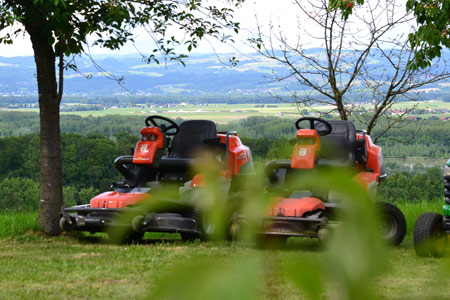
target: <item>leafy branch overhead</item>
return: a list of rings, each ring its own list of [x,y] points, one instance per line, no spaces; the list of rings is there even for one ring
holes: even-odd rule
[[[450,48],[450,2],[446,0],[407,0],[406,7],[407,12],[412,12],[416,18],[418,29],[414,32],[409,34],[409,40],[411,48],[415,49],[414,60],[410,63],[409,68],[413,70],[423,69],[431,66],[433,59],[441,57],[441,53],[444,47]],[[329,0],[330,9],[340,9],[343,19],[347,20],[352,11],[355,4],[361,5],[364,4],[364,0]]]
[[[20,34],[28,33],[32,44],[35,57],[40,113],[40,187],[38,224],[42,226],[48,235],[56,235],[60,234],[59,221],[59,211],[63,202],[60,124],[59,110],[63,92],[64,70],[68,68],[77,69],[72,60],[65,63],[65,57],[89,52],[90,46],[97,46],[113,50],[119,49],[128,42],[133,42],[133,29],[144,28],[155,45],[155,50],[150,56],[144,57],[146,61],[159,63],[157,53],[167,59],[183,62],[184,55],[177,55],[175,48],[182,45],[190,51],[197,46],[199,40],[208,36],[226,41],[230,37],[222,34],[225,29],[239,31],[239,23],[232,21],[233,9],[239,6],[243,0],[230,0],[226,3],[232,7],[220,7],[206,3],[201,0],[171,0],[165,1],[151,0],[0,0],[0,43],[11,43]],[[172,27],[185,34],[181,39],[168,33]],[[57,78],[55,64],[57,56],[59,73]]]
[[[362,5],[364,2],[364,0],[330,0],[329,3],[329,11],[333,10],[334,9],[340,9],[342,13],[342,18],[346,21],[351,14],[352,14],[355,4],[358,5]]]
[[[53,45],[56,56],[84,53],[89,46],[98,46],[114,50],[120,48],[129,41],[133,41],[132,29],[144,26],[155,43],[155,51],[173,60],[182,60],[186,55],[176,55],[175,47],[184,44],[189,52],[198,46],[199,40],[207,36],[222,40],[230,40],[230,36],[222,34],[221,30],[225,28],[238,32],[239,28],[239,23],[232,21],[233,8],[208,5],[200,0],[182,1],[157,1],[139,0],[135,1],[127,0],[123,1],[115,0],[102,1],[94,0],[80,0],[76,1],[60,0],[5,0],[0,2],[0,30],[10,28],[0,39],[1,43],[11,44],[14,38],[23,32],[26,28],[21,27],[13,31],[14,22],[26,23],[39,27],[44,31],[48,44]],[[168,31],[171,26],[185,33],[183,39],[172,35],[168,36]],[[149,61],[159,62],[154,54],[149,56]],[[235,0],[234,5],[238,7],[243,0]]]
[[[441,52],[443,47],[450,48],[450,2],[445,0],[423,0],[419,1],[415,0],[407,0],[407,11],[413,11],[419,26],[416,32],[409,35],[409,40],[412,46],[418,49],[415,53],[415,63],[411,66],[414,68],[424,68],[431,66],[433,58],[441,57]]]

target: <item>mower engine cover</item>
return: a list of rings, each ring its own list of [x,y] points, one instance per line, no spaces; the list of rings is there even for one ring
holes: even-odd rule
[[[291,164],[291,168],[298,169],[313,169],[316,160],[317,154],[320,149],[320,141],[319,136],[316,130],[312,129],[299,129],[296,134],[297,138],[297,142],[293,150]]]
[[[142,203],[145,201],[152,201],[153,199],[151,195],[146,193],[138,192],[122,193],[115,191],[109,191],[111,192],[106,192],[99,195],[91,199],[90,204],[90,208],[106,208],[123,209],[131,205]]]
[[[232,174],[230,175],[239,175],[244,173],[253,172],[253,165],[251,153],[250,148],[244,145],[240,139],[236,134],[232,135],[219,134],[216,136],[220,138],[220,143],[225,145],[228,144],[227,155],[226,162],[226,170]],[[227,135],[228,137],[228,143],[227,142]],[[229,178],[230,174],[227,175]]]
[[[302,217],[305,213],[320,210],[325,210],[325,206],[323,202],[319,199],[314,197],[294,198],[288,198],[278,197],[273,200],[277,203],[271,207],[267,213],[268,216],[272,216],[297,217]]]
[[[167,142],[167,138],[161,131],[158,127],[143,127],[140,132],[141,136],[141,140],[136,144],[136,149],[133,158],[133,164],[152,164],[156,167],[160,166],[159,165],[160,159],[162,156]]]

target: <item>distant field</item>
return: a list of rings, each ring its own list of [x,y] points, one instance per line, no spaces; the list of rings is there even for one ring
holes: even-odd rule
[[[404,158],[394,157],[384,157],[384,161],[388,163],[391,162],[399,163],[399,164],[410,167],[411,168],[414,166],[418,165],[422,165],[428,168],[435,167],[443,167],[448,159],[446,158],[435,158],[413,157]]]
[[[137,108],[110,108],[99,111],[80,111],[62,112],[62,114],[67,114],[78,115],[84,117],[90,116],[123,115],[146,116],[152,114],[161,114],[172,118],[195,119],[200,119],[207,118],[220,123],[225,123],[239,119],[243,119],[252,116],[274,116],[298,118],[299,112],[295,104],[289,104],[283,103],[281,104],[271,104],[268,108],[266,104],[264,107],[255,107],[257,104],[226,104],[190,105],[171,107]],[[12,111],[38,111],[38,109],[15,109]]]
[[[302,109],[291,103],[280,103],[278,104],[266,104],[262,107],[256,104],[216,104],[188,105],[173,107],[133,108],[109,108],[104,110],[94,111],[72,111],[68,112],[62,111],[62,114],[67,114],[78,115],[84,117],[90,116],[123,115],[146,116],[152,114],[161,114],[172,118],[195,119],[202,119],[207,118],[219,123],[224,123],[253,116],[274,116],[290,118],[298,118]],[[393,109],[399,109],[418,104],[418,109],[450,109],[450,102],[445,102],[438,101],[434,102],[406,102],[394,105]],[[328,111],[331,107],[323,106],[317,106],[316,111]],[[15,109],[12,111],[38,111],[37,107],[36,109]],[[436,115],[439,117],[450,116],[450,113]],[[424,118],[431,116],[431,114],[424,114]]]

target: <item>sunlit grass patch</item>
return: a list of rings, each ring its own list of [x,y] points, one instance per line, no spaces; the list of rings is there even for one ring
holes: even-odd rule
[[[405,216],[407,223],[407,233],[405,239],[406,243],[410,243],[412,239],[414,227],[416,221],[420,215],[426,212],[434,212],[442,214],[443,199],[436,199],[431,202],[415,202],[399,201],[395,203],[402,211]]]
[[[37,217],[37,212],[11,212],[9,213],[0,213],[0,239],[7,238],[15,237],[26,234],[27,232],[34,231],[38,228],[36,223]]]

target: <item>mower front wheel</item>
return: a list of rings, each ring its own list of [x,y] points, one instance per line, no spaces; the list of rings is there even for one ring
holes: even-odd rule
[[[442,257],[445,253],[448,236],[442,229],[443,221],[442,215],[435,213],[429,213],[431,212],[420,215],[416,222],[414,230],[414,234],[413,238],[415,251],[418,256],[425,257],[427,256]]]
[[[197,230],[201,231],[200,217],[201,218],[198,208],[192,208],[183,213],[183,217],[190,218],[195,220],[197,224]],[[203,234],[199,234],[183,232],[180,235],[183,241],[193,241],[197,239],[198,238],[204,239],[204,238]]]
[[[405,218],[401,210],[394,205],[384,202],[377,202],[376,205],[380,218],[380,232],[382,239],[386,241],[389,244],[396,246],[400,244],[403,240],[406,234],[407,226]]]
[[[75,220],[71,217],[70,216],[68,217],[62,216],[60,219],[59,224],[61,229],[65,231],[70,231],[76,228],[76,224]]]

